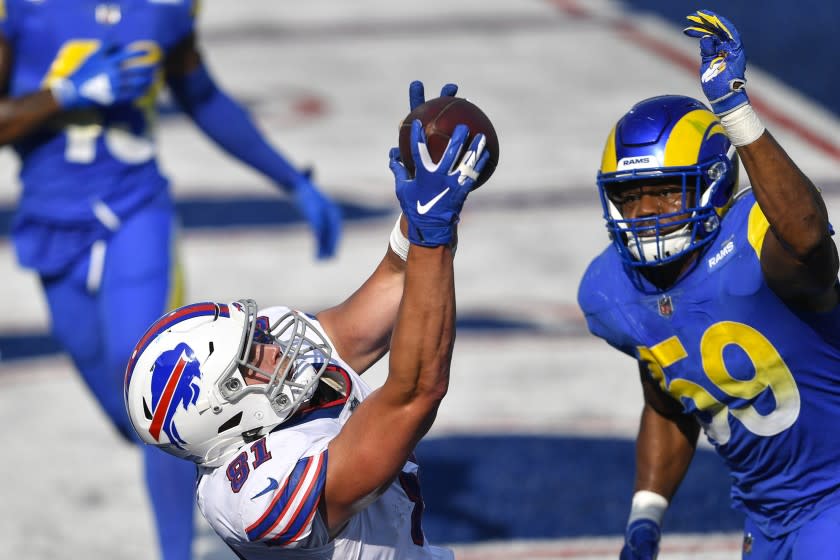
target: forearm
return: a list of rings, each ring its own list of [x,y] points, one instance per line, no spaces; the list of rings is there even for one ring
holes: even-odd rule
[[[358,373],[363,373],[376,362],[389,350],[391,338],[404,288],[407,252],[401,257],[394,249],[394,243],[392,239],[386,252],[378,266],[370,276],[353,294],[340,304],[318,313],[318,319],[332,340],[337,351],[348,364]],[[402,214],[394,228],[401,228],[404,236],[407,224]]]
[[[657,493],[670,501],[686,473],[694,454],[699,428],[693,417],[683,415],[667,417],[659,413],[651,405],[646,405],[643,410],[636,446],[636,464],[635,491],[645,490]]]
[[[346,423],[341,432],[330,444],[330,457],[325,494],[327,498],[324,514],[330,528],[338,528],[367,501],[367,497],[391,483],[419,441],[430,427],[448,385],[449,363],[454,335],[454,286],[451,250],[447,247],[426,248],[412,246],[406,273],[406,291],[400,303],[397,324],[393,336],[388,376],[384,384],[363,401]]]
[[[236,102],[217,87],[204,66],[202,65],[185,76],[171,79],[169,83],[176,98],[184,110],[202,131],[226,152],[269,178],[289,191],[302,174],[282,157],[273,147],[268,144],[248,113]]]
[[[440,401],[448,390],[449,368],[455,335],[455,317],[454,274],[451,248],[446,246],[426,247],[412,245],[408,260],[405,284],[405,290],[392,340],[389,380],[396,394],[400,394],[407,399],[422,398],[421,409],[429,402]]]
[[[333,342],[338,353],[356,372],[362,374],[368,369],[388,351],[404,285],[405,263],[389,248],[382,260],[373,273],[352,295],[339,305],[320,312],[317,317]]]
[[[6,98],[0,99],[0,145],[6,145],[18,141],[39,128],[50,118],[59,113],[61,109],[50,90],[42,90],[37,92],[16,98]]]

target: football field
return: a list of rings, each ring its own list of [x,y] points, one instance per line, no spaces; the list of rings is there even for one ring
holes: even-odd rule
[[[617,559],[632,490],[635,434],[642,402],[635,363],[589,334],[576,303],[577,286],[586,265],[609,243],[594,182],[604,140],[615,121],[639,99],[670,92],[702,98],[697,76],[697,44],[669,22],[607,0],[425,0],[421,1],[353,0],[204,2],[199,31],[208,65],[221,86],[245,104],[268,137],[297,164],[314,166],[318,183],[341,203],[346,220],[338,257],[316,263],[310,233],[270,184],[217,149],[164,101],[159,127],[160,158],[182,212],[179,252],[189,301],[253,298],[261,305],[283,304],[315,313],[346,298],[379,262],[398,211],[387,155],[408,108],[408,82],[423,79],[429,98],[450,81],[492,118],[500,139],[500,161],[492,180],[471,196],[462,217],[456,266],[458,329],[450,389],[431,432],[417,450],[426,505],[424,526],[430,542],[452,544],[461,560]],[[141,480],[140,452],[119,440],[73,370],[48,337],[49,317],[35,276],[19,268],[6,230],[0,237],[0,350],[0,436],[4,442],[0,478],[5,481],[0,518],[0,558],[42,559],[145,560],[155,558],[151,515]],[[840,121],[765,71],[750,67],[750,94],[767,127],[824,193],[835,224],[840,220]],[[740,558],[740,515],[728,509],[728,479],[720,460],[703,444],[666,518],[660,560]],[[14,154],[0,149],[0,214],[7,222],[19,189]],[[230,560],[234,557],[197,516],[196,560]],[[385,360],[366,375],[375,386],[385,375]]]

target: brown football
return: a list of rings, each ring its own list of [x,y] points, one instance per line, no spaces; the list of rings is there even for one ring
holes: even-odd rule
[[[473,191],[489,179],[497,166],[499,155],[499,146],[497,134],[491,121],[479,107],[464,98],[445,96],[428,100],[411,111],[401,122],[399,132],[399,148],[403,164],[413,176],[415,169],[410,147],[411,123],[418,118],[423,123],[429,152],[435,162],[440,160],[454,130],[457,124],[466,124],[469,129],[469,137],[463,146],[468,147],[475,134],[484,133],[486,140],[486,150],[490,152],[489,159],[474,185]]]

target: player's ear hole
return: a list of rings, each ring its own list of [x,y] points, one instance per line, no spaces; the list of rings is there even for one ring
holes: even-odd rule
[[[143,405],[144,415],[148,421],[152,419],[152,415],[148,406],[145,398],[142,399]]]
[[[240,424],[242,417],[242,412],[240,411],[226,422],[219,426],[218,433],[222,433],[235,427]]]

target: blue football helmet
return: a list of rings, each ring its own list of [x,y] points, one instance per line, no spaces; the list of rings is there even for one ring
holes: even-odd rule
[[[607,139],[597,180],[606,223],[611,239],[625,262],[632,267],[656,266],[675,261],[711,242],[719,230],[720,219],[732,201],[738,176],[738,157],[717,117],[700,101],[686,96],[666,95],[647,99],[638,103],[617,122]],[[611,194],[632,185],[660,183],[664,180],[682,184],[682,209],[676,212],[626,219],[611,199]]]

